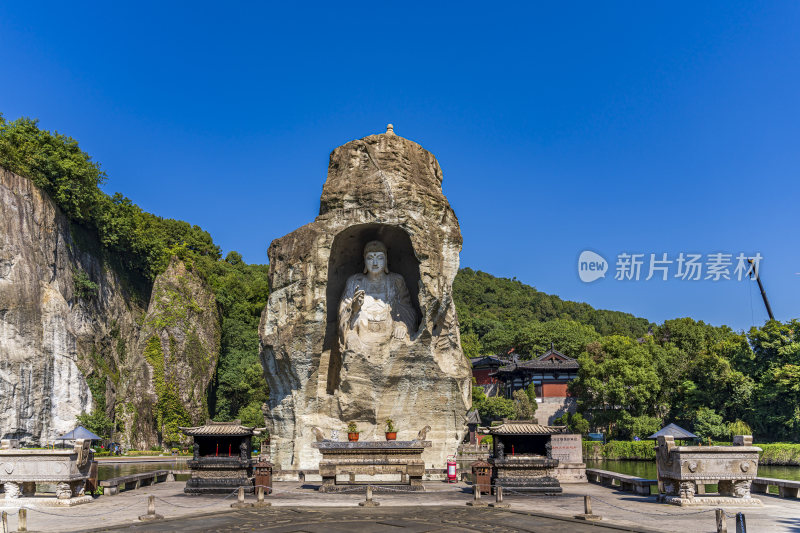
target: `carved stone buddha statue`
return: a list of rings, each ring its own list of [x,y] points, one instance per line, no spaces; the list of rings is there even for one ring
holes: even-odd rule
[[[412,303],[403,276],[389,271],[388,267],[386,246],[381,241],[370,241],[364,248],[364,272],[350,276],[347,281],[339,306],[339,326],[340,340],[344,349],[358,349],[358,346],[383,344],[395,339],[406,340],[416,327],[417,315]]]

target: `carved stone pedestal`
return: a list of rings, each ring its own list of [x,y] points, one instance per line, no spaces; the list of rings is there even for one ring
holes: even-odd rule
[[[421,481],[424,474],[423,450],[430,446],[430,441],[343,442],[324,441],[312,444],[324,455],[319,465],[319,471],[324,481],[319,491],[328,492],[352,491],[357,488],[363,488],[365,492],[370,485],[379,493],[382,489],[412,491],[425,491]]]
[[[44,450],[31,450],[18,448],[16,441],[4,441],[0,449],[0,482],[4,487],[6,501],[13,501],[13,506],[34,505],[48,505],[69,506],[92,501],[91,497],[83,495],[85,483],[89,476],[93,463],[92,459],[93,453],[88,440],[78,439],[72,449]],[[36,497],[37,483],[56,483],[56,498],[48,498]]]
[[[752,438],[748,436],[739,436],[735,437],[733,446],[676,446],[672,436],[658,436],[657,465],[659,484],[659,501],[682,506],[700,506],[721,505],[744,506],[762,505],[761,501],[750,496],[750,484],[757,475],[758,457],[759,448],[752,445]],[[719,495],[706,495],[704,485],[714,483],[718,485]]]

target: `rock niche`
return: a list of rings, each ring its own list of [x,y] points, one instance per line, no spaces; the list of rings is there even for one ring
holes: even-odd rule
[[[303,470],[316,470],[322,455],[311,444],[318,439],[346,439],[348,422],[357,423],[361,441],[385,440],[385,420],[392,419],[397,430],[397,440],[415,440],[423,427],[431,426],[422,439],[432,443],[423,456],[426,468],[444,469],[447,455],[454,454],[466,431],[465,416],[471,402],[471,375],[468,361],[461,352],[458,323],[452,296],[452,283],[458,269],[462,239],[456,216],[442,192],[442,172],[434,156],[419,145],[394,134],[391,124],[387,132],[347,143],[331,152],[327,179],[322,192],[319,215],[314,221],[271,243],[269,250],[271,293],[260,324],[261,356],[271,394],[266,415],[276,476],[291,479]]]

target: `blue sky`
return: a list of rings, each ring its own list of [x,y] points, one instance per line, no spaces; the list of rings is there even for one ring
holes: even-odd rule
[[[683,315],[744,330],[767,319],[755,284],[742,281],[616,281],[613,274],[587,285],[577,278],[579,252],[593,249],[614,264],[619,253],[762,253],[762,277],[776,315],[781,321],[800,316],[800,250],[797,237],[800,190],[800,4],[714,2],[665,4],[576,2],[561,5],[460,3],[451,5],[351,3],[344,4],[140,3],[133,5],[9,2],[0,4],[0,110],[6,118],[39,117],[41,127],[72,135],[108,172],[107,192],[121,191],[148,212],[192,222],[208,230],[225,251],[239,250],[248,262],[265,262],[269,242],[314,219],[331,149],[350,140],[383,131],[387,122],[394,123],[396,133],[420,143],[437,157],[444,171],[444,190],[459,218],[464,238],[462,265],[523,281],[549,293],[602,308],[623,310],[658,322]]]

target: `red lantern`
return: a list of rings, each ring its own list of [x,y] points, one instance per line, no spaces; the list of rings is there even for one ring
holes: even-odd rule
[[[453,483],[457,482],[457,464],[454,456],[448,456],[447,463],[447,480],[449,483]]]

